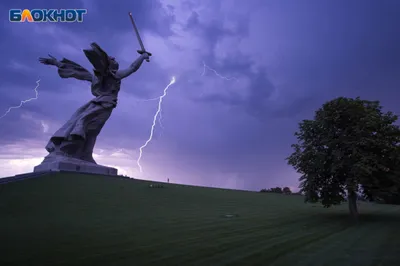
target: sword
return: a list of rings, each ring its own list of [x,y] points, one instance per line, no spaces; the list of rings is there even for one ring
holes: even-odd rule
[[[151,53],[147,52],[144,47],[142,40],[139,34],[139,32],[135,23],[133,19],[132,14],[133,13],[129,12],[129,16],[133,27],[138,40],[139,44],[141,48],[141,50],[136,51],[140,54],[142,54],[146,52],[150,57],[151,55]],[[145,60],[148,62],[151,60],[147,59]]]

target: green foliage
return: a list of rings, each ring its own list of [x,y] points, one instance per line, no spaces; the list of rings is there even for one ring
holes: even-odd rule
[[[294,152],[287,159],[289,164],[293,166],[301,175],[301,191],[305,193],[307,203],[319,201],[326,207],[339,204],[344,201],[347,195],[354,195],[358,192],[367,198],[372,200],[396,192],[400,186],[399,163],[400,131],[398,126],[394,124],[398,117],[391,112],[383,112],[378,101],[370,101],[340,97],[326,103],[316,112],[313,120],[303,120],[299,125],[299,130],[295,134],[299,143],[292,145]]]
[[[283,189],[279,187],[274,187],[276,188],[265,189],[261,189],[260,192],[265,193],[276,193],[281,194],[283,193]]]
[[[282,188],[278,187],[274,187],[276,188],[271,188],[271,192],[275,193],[282,194],[283,190],[282,192]]]
[[[289,187],[284,187],[282,191],[284,194],[292,194],[292,192]]]

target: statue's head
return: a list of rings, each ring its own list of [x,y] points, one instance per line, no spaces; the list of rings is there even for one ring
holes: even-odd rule
[[[110,56],[108,57],[109,61],[109,66],[111,71],[117,71],[119,69],[119,65],[115,58]]]

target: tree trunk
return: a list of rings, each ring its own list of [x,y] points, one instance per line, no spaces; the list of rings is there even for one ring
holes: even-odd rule
[[[358,217],[357,197],[357,194],[353,191],[349,191],[348,198],[349,207],[350,215],[355,219],[359,218]]]

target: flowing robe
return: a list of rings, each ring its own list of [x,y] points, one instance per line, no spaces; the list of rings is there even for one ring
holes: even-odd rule
[[[94,54],[89,54],[94,50],[85,50],[85,54],[95,67],[94,71],[94,75],[78,64],[74,62],[64,58],[58,68],[58,74],[63,78],[75,78],[83,80],[91,81],[91,92],[96,97],[79,108],[63,126],[53,134],[46,146],[46,150],[51,154],[57,154],[96,163],[92,156],[93,150],[97,137],[117,104],[117,99],[121,84],[121,80],[116,77],[112,71],[108,70],[108,66],[104,60],[109,60],[103,57],[99,59],[98,55],[99,51],[94,51]],[[98,60],[97,63],[92,61]]]

